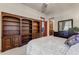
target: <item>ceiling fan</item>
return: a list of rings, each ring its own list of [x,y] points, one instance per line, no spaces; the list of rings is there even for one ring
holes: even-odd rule
[[[44,13],[45,13],[47,9],[48,3],[43,3],[42,6],[41,12]]]

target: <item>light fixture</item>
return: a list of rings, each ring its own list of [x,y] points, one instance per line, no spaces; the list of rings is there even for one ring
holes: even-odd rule
[[[40,12],[45,13],[48,5],[48,3],[43,3],[42,6],[42,11]]]

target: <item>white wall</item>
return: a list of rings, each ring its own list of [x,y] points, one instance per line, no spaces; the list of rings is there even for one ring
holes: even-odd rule
[[[40,16],[45,17],[45,15],[33,9],[26,6],[22,4],[14,3],[3,3],[5,4],[1,3],[0,4],[0,12],[3,11],[4,12],[11,13],[17,15],[23,16],[36,19],[40,19]],[[0,40],[0,51],[1,49],[1,39]],[[0,26],[1,24],[1,17],[0,19]],[[2,32],[0,28],[0,33],[1,33]],[[0,38],[1,38],[1,34],[0,34]],[[0,27],[1,29],[1,25]]]
[[[0,4],[0,11],[2,11],[15,14],[18,15],[24,16],[37,19],[40,19],[40,16],[44,16],[44,17],[46,16],[42,13],[38,11],[28,7],[22,4],[16,3],[3,3],[5,4],[1,3]]]
[[[54,28],[55,31],[58,31],[58,26],[57,22],[61,20],[73,19],[73,26],[76,27],[74,26],[79,27],[79,6],[75,6],[75,7],[69,10],[65,11],[61,13],[56,14],[58,13],[54,14],[52,13],[48,15],[48,19],[50,17],[54,17],[54,19],[52,20],[56,21],[53,23],[55,23]]]

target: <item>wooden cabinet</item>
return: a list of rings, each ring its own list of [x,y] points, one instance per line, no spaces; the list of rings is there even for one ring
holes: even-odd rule
[[[27,19],[22,19],[22,44],[25,44],[29,42],[32,38],[32,21]]]
[[[5,13],[0,14],[2,15],[2,51],[6,51],[7,50],[15,47],[19,47],[20,45],[20,19],[19,18],[14,16],[15,15],[12,15]]]
[[[4,36],[2,40],[2,51],[4,51],[12,48],[11,36]]]
[[[49,20],[49,35],[54,35],[53,26],[53,21],[51,20]]]
[[[20,36],[19,35],[15,35],[13,36],[12,37],[12,41],[13,47],[19,47],[21,42],[20,40]]]
[[[36,20],[32,21],[32,37],[33,39],[41,37],[40,36],[40,22],[38,21],[34,21]]]
[[[2,19],[2,51],[1,49],[2,52],[13,48],[22,46],[22,45],[26,44],[31,40],[34,38],[36,38],[40,37],[40,31],[41,33],[40,28],[40,21],[35,21],[37,20],[33,21],[32,22],[33,19],[30,20],[29,18],[25,17],[12,14],[3,12],[1,13]]]
[[[2,46],[3,44],[2,48],[3,46],[2,51],[4,51],[15,47],[19,47],[20,46],[20,42],[19,38],[20,40],[19,36],[15,35],[14,36],[10,35],[6,36],[3,37]]]

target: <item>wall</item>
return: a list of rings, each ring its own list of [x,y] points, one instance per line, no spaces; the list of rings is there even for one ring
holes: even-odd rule
[[[54,31],[58,31],[58,20],[54,19],[50,19],[53,21],[53,29]],[[45,19],[50,20],[48,19],[55,15],[52,14],[50,15],[45,16],[48,17]],[[48,22],[48,37],[49,35],[49,20]]]
[[[27,17],[36,19],[40,19],[40,15],[41,16],[45,17],[45,15],[33,9],[26,6],[22,4],[14,3],[4,3],[6,4],[0,3],[0,13],[1,11],[14,14]],[[1,49],[1,39],[0,40],[0,51]],[[1,17],[0,19],[0,26],[1,24]],[[0,28],[0,33],[1,33],[2,32]],[[0,38],[1,38],[1,34],[0,34]],[[0,27],[1,29],[1,25]]]
[[[16,3],[3,3],[5,4],[1,3],[0,4],[0,11],[2,11],[15,14],[18,15],[24,16],[37,19],[40,19],[40,16],[44,16],[44,17],[46,16],[42,13],[41,13],[38,11],[28,7],[22,4]]]
[[[55,23],[54,27],[54,31],[58,31],[58,21],[62,20],[73,19],[73,26],[75,27],[79,27],[79,6],[75,6],[75,7],[69,10],[65,11],[61,13],[56,14],[58,13],[54,14],[52,13],[47,16],[50,17],[54,17],[54,19],[52,20],[56,21],[53,23]]]
[[[51,19],[53,23],[53,30],[56,31],[57,31],[57,21],[56,21],[53,19]],[[49,21],[47,21],[47,36],[49,36]],[[49,19],[48,18],[48,20],[49,20]]]

